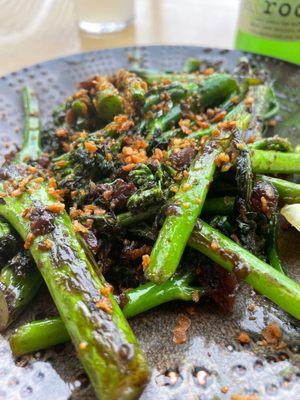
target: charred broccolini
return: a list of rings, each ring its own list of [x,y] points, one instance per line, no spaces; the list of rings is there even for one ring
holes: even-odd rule
[[[45,281],[76,348],[80,359],[88,374],[98,396],[104,399],[135,398],[141,391],[148,378],[148,369],[131,330],[103,277],[93,269],[91,255],[89,259],[77,238],[70,219],[64,209],[64,204],[57,201],[57,195],[49,183],[44,183],[47,172],[36,166],[24,163],[17,157],[14,163],[4,165],[1,170],[1,196],[0,213],[16,230],[24,241],[24,247],[29,250]],[[26,135],[29,133],[25,129],[24,151],[27,146]],[[38,137],[34,140],[37,147]]]
[[[255,77],[248,68],[230,75],[203,69],[202,63],[190,59],[182,73],[149,71],[138,68],[128,71],[123,69],[110,76],[95,76],[79,84],[76,92],[54,111],[52,120],[40,136],[37,99],[28,88],[25,92],[26,124],[24,146],[13,162],[4,165],[1,170],[1,196],[0,213],[6,222],[0,221],[0,235],[6,238],[0,245],[0,259],[4,254],[5,240],[15,242],[8,259],[3,259],[0,281],[0,292],[12,312],[0,315],[3,329],[30,299],[39,283],[44,279],[61,317],[32,323],[20,328],[12,338],[12,346],[16,354],[37,350],[71,338],[99,399],[135,399],[149,376],[147,367],[133,335],[125,319],[165,302],[176,299],[191,300],[211,293],[203,274],[211,259],[230,272],[243,278],[257,290],[295,317],[299,319],[299,285],[284,274],[276,243],[276,219],[281,203],[299,202],[299,184],[266,175],[300,173],[300,156],[286,139],[261,137],[265,128],[264,121],[276,112],[277,105],[270,81]],[[20,280],[15,272],[26,270],[18,258],[20,241],[7,222],[18,232],[33,258],[27,265],[28,274]],[[8,303],[1,281],[19,288],[24,303]],[[105,283],[104,278],[114,285],[115,296]],[[49,335],[58,335],[54,340],[43,340]],[[40,273],[33,264],[33,259],[39,267]],[[235,242],[223,235],[230,235]],[[222,197],[214,197],[217,191]]]

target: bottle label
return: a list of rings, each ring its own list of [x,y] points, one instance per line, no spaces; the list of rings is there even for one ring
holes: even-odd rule
[[[240,11],[240,18],[239,25],[241,30],[247,33],[266,38],[287,41],[296,41],[300,40],[300,0],[242,0]]]

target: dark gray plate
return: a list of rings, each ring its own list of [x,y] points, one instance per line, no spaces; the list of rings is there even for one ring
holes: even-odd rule
[[[177,345],[172,342],[173,331],[178,315],[186,315],[186,304],[168,304],[131,321],[134,330],[153,370],[152,379],[140,400],[205,400],[230,399],[233,394],[257,394],[260,399],[300,399],[300,337],[299,324],[267,300],[256,294],[246,285],[241,287],[233,313],[227,315],[211,306],[200,306],[196,315],[191,316],[192,323],[186,344]],[[128,65],[128,55],[134,53],[136,48],[119,48],[76,55],[32,66],[0,78],[0,147],[4,153],[13,147],[13,142],[20,142],[23,123],[23,111],[21,106],[20,89],[26,84],[34,88],[39,95],[44,123],[48,120],[52,109],[71,93],[77,82],[95,73],[108,73]],[[41,399],[45,400],[94,399],[93,392],[70,344],[19,359],[13,360],[6,340],[7,336],[0,336],[0,399]],[[281,104],[280,121],[274,131],[291,138],[294,143],[299,142],[300,128],[300,68],[290,64],[253,55],[253,63],[271,71]],[[138,48],[145,66],[166,69],[180,69],[187,57],[199,57],[217,65],[223,70],[232,70],[242,53],[181,46],[151,46]],[[295,278],[299,273],[300,256],[299,235],[289,232],[282,236],[280,242],[289,274]],[[260,346],[261,330],[273,320],[280,326],[287,346],[281,350]],[[44,289],[16,327],[22,322],[50,315],[53,311],[53,306]],[[241,330],[247,331],[251,338],[251,345],[241,346],[237,340]],[[253,302],[256,307],[254,313],[250,313],[248,307]],[[225,394],[220,389],[225,386],[230,390]]]

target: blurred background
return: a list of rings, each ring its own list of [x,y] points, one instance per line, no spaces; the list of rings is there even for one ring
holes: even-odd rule
[[[153,44],[174,44],[197,45],[206,47],[233,48],[240,0],[109,0],[0,0],[0,76],[31,64],[57,57],[78,52],[119,46]],[[102,2],[111,5],[106,12],[114,12],[117,17],[129,23],[127,27],[119,32],[101,34],[93,37],[78,29],[78,21],[88,19],[92,21],[100,17],[92,6]],[[109,20],[109,16],[103,12],[100,18]],[[108,25],[103,29],[111,30],[122,26],[112,27]],[[89,3],[88,14],[86,7]],[[130,24],[132,15],[134,18]]]

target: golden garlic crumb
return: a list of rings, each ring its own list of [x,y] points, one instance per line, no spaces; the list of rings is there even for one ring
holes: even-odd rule
[[[248,344],[250,343],[250,339],[249,335],[245,332],[241,332],[239,335],[238,339],[241,344]]]
[[[79,345],[79,349],[81,350],[85,350],[87,348],[88,344],[85,342],[81,342]]]
[[[59,214],[63,212],[65,208],[65,205],[62,203],[61,203],[57,202],[59,203],[55,203],[53,204],[47,205],[46,209],[51,212]]]
[[[211,249],[214,251],[216,251],[219,247],[219,246],[216,240],[213,240],[210,245]]]
[[[84,143],[85,148],[88,152],[93,153],[95,153],[97,151],[97,147],[95,143],[92,141],[88,141]]]
[[[105,287],[100,290],[100,293],[104,296],[106,297],[113,292],[113,287],[110,285],[106,285]]]
[[[50,239],[45,239],[45,240],[39,243],[38,246],[39,250],[43,251],[47,251],[51,249],[53,244]]]
[[[33,242],[35,238],[35,235],[31,232],[27,234],[24,244],[24,247],[26,250],[29,249]]]
[[[150,262],[150,256],[148,254],[144,254],[142,257],[142,266],[144,270],[147,268]]]
[[[225,394],[229,391],[229,390],[228,386],[222,386],[221,388],[221,392]]]
[[[75,232],[76,233],[80,232],[81,233],[87,233],[88,231],[88,229],[82,225],[79,221],[75,220],[72,221],[72,226]]]

